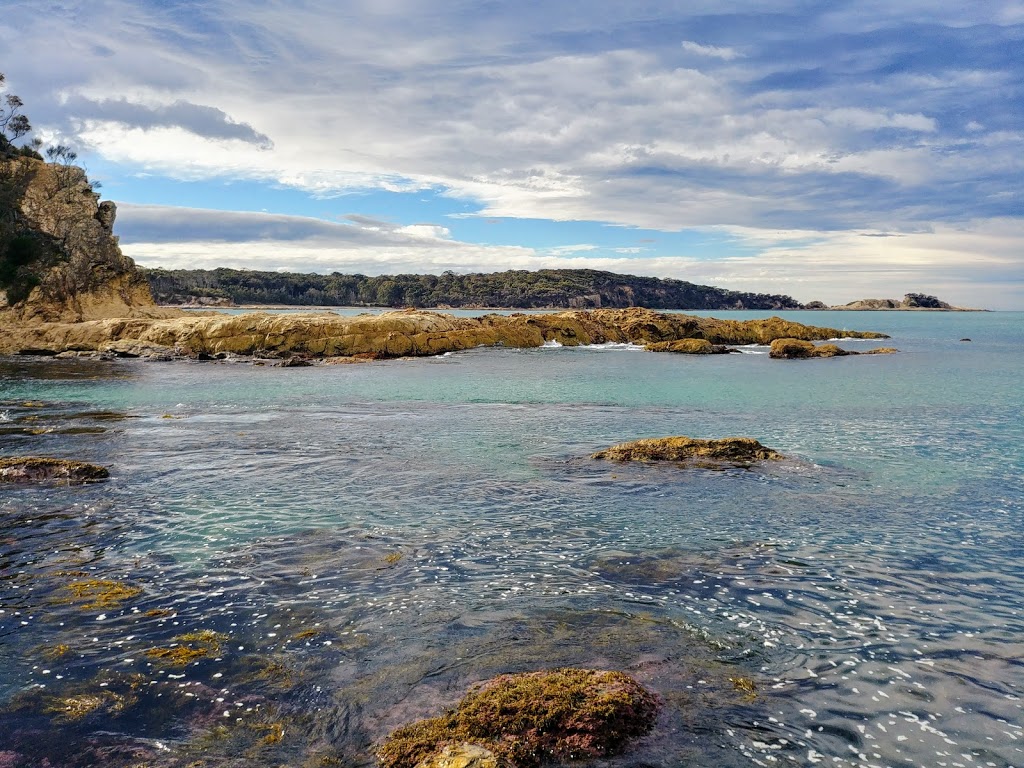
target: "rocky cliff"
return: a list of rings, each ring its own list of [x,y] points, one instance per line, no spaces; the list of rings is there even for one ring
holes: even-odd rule
[[[159,316],[168,314],[155,306],[148,284],[132,260],[121,252],[113,228],[117,210],[114,202],[100,201],[82,168],[48,163],[28,157],[0,159],[0,323],[73,322],[115,317]]]

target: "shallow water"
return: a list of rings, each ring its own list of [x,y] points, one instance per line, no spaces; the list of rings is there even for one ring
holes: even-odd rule
[[[690,357],[652,354],[626,347],[475,350],[436,358],[285,370],[234,363],[95,362],[16,359],[0,360],[0,453],[56,455],[108,465],[112,480],[95,486],[0,489],[1,698],[8,703],[0,749],[1,765],[133,765],[372,764],[372,744],[399,724],[437,713],[478,680],[503,672],[569,665],[628,668],[666,702],[657,730],[613,765],[1024,766],[1023,569],[1020,563],[1024,461],[1021,313],[788,313],[799,322],[890,333],[901,355],[773,362],[757,347],[740,356]],[[591,452],[624,439],[671,434],[756,437],[792,459],[753,471],[610,465],[588,459]],[[123,583],[142,592],[110,606],[75,596],[69,586],[92,580]],[[208,651],[186,667],[168,667],[146,652],[175,645]],[[96,708],[75,720],[61,706],[89,695]],[[219,635],[207,645],[178,638],[205,630]],[[729,680],[753,679],[754,696]],[[847,340],[853,350],[878,344]]]

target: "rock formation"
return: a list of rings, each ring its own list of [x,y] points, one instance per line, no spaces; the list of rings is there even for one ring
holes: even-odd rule
[[[795,359],[826,358],[847,356],[897,353],[897,349],[889,347],[883,347],[857,352],[843,349],[834,344],[815,345],[809,341],[793,338],[783,338],[772,341],[769,352],[769,356],[774,359]]]
[[[902,300],[890,299],[862,299],[842,305],[813,307],[819,309],[846,310],[928,310],[953,311],[976,311],[953,306],[933,296],[917,293],[907,293]],[[811,309],[811,305],[807,304],[804,308]]]
[[[117,208],[113,202],[101,201],[81,168],[21,157],[0,160],[0,307],[6,323],[75,322],[100,318],[168,315],[154,305],[147,282],[131,259],[122,254],[113,231]]]
[[[486,315],[478,318],[460,318],[437,312],[411,310],[351,317],[328,313],[277,315],[254,313],[239,315],[189,315],[172,318],[113,318],[72,323],[20,323],[0,336],[0,353],[59,353],[67,351],[115,351],[134,348],[169,349],[190,357],[230,354],[270,357],[306,356],[316,358],[359,355],[380,358],[435,355],[482,346],[538,347],[553,340],[567,347],[612,342],[649,345],[691,338],[713,344],[767,344],[777,338],[795,337],[822,340],[842,335],[859,338],[886,338],[883,333],[849,332],[803,325],[774,318],[764,320],[728,321],[637,309],[573,311],[551,314]]]
[[[509,764],[521,768],[533,768],[547,762],[601,758],[618,754],[633,740],[647,733],[653,727],[659,707],[658,699],[633,678],[621,672],[566,668],[550,671],[499,676],[472,689],[455,708],[444,715],[405,726],[392,733],[381,745],[376,753],[383,768],[452,768],[459,765],[486,768]]]
[[[710,464],[726,464],[743,466],[762,461],[781,460],[783,455],[752,438],[734,437],[715,439],[701,439],[682,436],[642,439],[616,445],[593,454],[592,458],[625,462],[632,461],[649,462],[658,461],[683,463],[696,462],[699,467]]]
[[[647,350],[654,352],[666,352],[678,354],[692,354],[696,355],[719,354],[725,354],[738,351],[725,346],[713,344],[705,339],[686,338],[675,341],[667,341],[651,343],[646,346]]]

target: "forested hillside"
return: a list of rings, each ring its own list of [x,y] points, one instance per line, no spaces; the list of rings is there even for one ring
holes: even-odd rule
[[[451,307],[501,307],[524,308],[563,307],[581,308],[642,306],[654,309],[794,309],[803,306],[789,296],[738,292],[676,280],[625,275],[593,270],[509,271],[489,274],[391,275],[373,277],[335,273],[325,275],[250,271],[219,268],[214,270],[144,270],[158,304],[271,304],[325,306]]]

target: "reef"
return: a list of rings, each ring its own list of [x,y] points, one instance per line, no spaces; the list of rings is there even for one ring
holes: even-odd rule
[[[34,322],[9,327],[0,338],[0,354],[57,354],[70,351],[163,358],[223,359],[232,355],[283,360],[341,358],[387,359],[408,356],[429,356],[484,346],[539,347],[552,341],[567,346],[628,342],[664,351],[714,352],[717,344],[768,344],[779,338],[825,340],[844,335],[856,338],[886,338],[883,333],[849,332],[794,323],[777,318],[741,321],[729,321],[635,308],[618,310],[571,311],[548,314],[487,315],[475,318],[461,318],[439,312],[407,310],[374,315],[342,316],[330,313],[211,315],[170,318],[113,318],[70,323]],[[693,339],[694,344],[675,347],[670,343]]]
[[[105,467],[78,461],[45,457],[9,457],[0,459],[0,482],[29,483],[37,483],[51,481],[61,481],[69,483],[83,483],[99,481],[109,477],[109,472]]]
[[[462,765],[495,766],[505,763],[522,768],[533,768],[545,763],[600,758],[621,753],[630,742],[652,730],[660,706],[656,696],[623,672],[565,668],[556,670],[498,676],[473,688],[454,709],[437,718],[420,721],[395,730],[378,748],[377,755],[383,768],[419,768]]]
[[[860,352],[847,350],[830,343],[815,345],[809,341],[795,338],[783,338],[772,341],[770,347],[769,356],[774,359],[806,359],[878,354],[891,354],[900,351],[890,347],[882,347]]]
[[[699,466],[727,464],[737,466],[745,466],[758,462],[784,459],[783,455],[752,438],[732,437],[717,439],[700,439],[683,436],[643,439],[619,444],[593,454],[591,458],[624,462],[660,462],[695,463]]]

